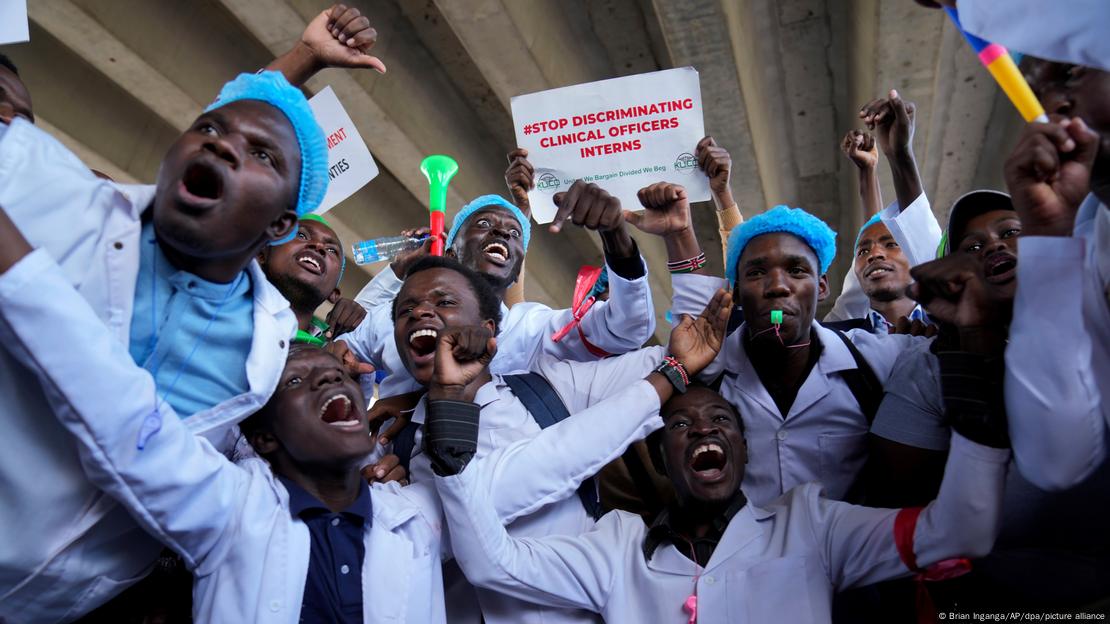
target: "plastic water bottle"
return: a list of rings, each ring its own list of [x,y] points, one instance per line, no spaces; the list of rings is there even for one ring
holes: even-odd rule
[[[355,263],[361,265],[391,260],[401,253],[419,247],[429,237],[389,236],[358,242],[351,245]]]

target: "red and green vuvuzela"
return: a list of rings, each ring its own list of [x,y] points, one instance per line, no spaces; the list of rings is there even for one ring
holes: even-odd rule
[[[445,155],[432,155],[427,157],[421,162],[420,169],[430,183],[430,199],[429,206],[432,247],[431,251],[432,255],[442,256],[444,251],[444,228],[447,188],[449,183],[458,170],[458,163],[452,158]]]

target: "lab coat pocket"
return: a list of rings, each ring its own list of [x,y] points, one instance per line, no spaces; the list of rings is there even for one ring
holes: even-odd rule
[[[815,621],[809,593],[810,584],[807,578],[807,559],[803,557],[782,557],[764,561],[730,575],[728,594],[730,622],[756,624],[773,622],[783,624],[800,624]]]
[[[866,457],[866,432],[852,433],[821,434],[818,441],[820,456],[820,472],[819,477],[828,498],[839,500],[845,496],[862,468]]]
[[[126,589],[140,581],[150,573],[151,569],[147,568],[141,573],[132,577],[120,580],[111,578],[103,575],[96,577],[95,581],[86,589],[83,596],[76,601],[68,613],[58,621],[68,621],[78,614],[88,609],[89,604],[98,605],[119,594]]]

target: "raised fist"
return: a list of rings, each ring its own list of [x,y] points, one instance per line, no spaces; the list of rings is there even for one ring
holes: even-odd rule
[[[370,50],[376,42],[377,34],[375,29],[371,27],[367,18],[356,8],[340,4],[336,4],[315,17],[306,28],[301,37],[301,42],[310,50],[320,67],[369,68],[384,74],[387,70],[383,62],[376,57],[369,54]]]
[[[1099,137],[1079,118],[1069,119],[1054,117],[1053,122],[1026,124],[1018,142],[1004,166],[1004,175],[1015,208],[1020,215],[1023,235],[1070,236],[1078,207],[1089,191],[1092,167],[1099,148]]]
[[[857,168],[864,169],[873,169],[877,167],[878,159],[878,148],[875,138],[872,134],[853,129],[847,133],[841,143],[842,151]]]
[[[476,389],[469,386],[485,371],[496,353],[496,339],[486,326],[471,326],[469,327],[449,327],[440,331],[438,336],[434,362],[434,370],[428,393],[429,400],[447,399],[465,401],[472,401]]]
[[[645,210],[641,214],[625,210],[624,218],[635,227],[647,233],[662,236],[683,232],[692,226],[689,203],[685,189],[680,185],[662,182],[653,184],[638,191],[637,196]]]
[[[859,116],[868,128],[874,132],[879,146],[887,157],[910,151],[915,128],[915,115],[916,109],[913,103],[903,101],[896,90],[891,90],[888,97],[876,99],[861,108]]]

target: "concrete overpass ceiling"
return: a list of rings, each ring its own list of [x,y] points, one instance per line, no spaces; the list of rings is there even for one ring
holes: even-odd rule
[[[416,166],[424,155],[440,152],[455,155],[462,168],[449,193],[449,213],[479,194],[504,191],[505,153],[515,145],[509,106],[512,96],[571,84],[686,65],[699,69],[707,130],[733,154],[733,192],[748,217],[777,203],[804,206],[823,217],[849,241],[861,221],[854,168],[839,152],[839,137],[858,124],[858,107],[893,88],[917,105],[916,155],[936,213],[943,218],[952,199],[970,188],[1001,186],[1001,166],[1021,122],[944,16],[899,0],[355,0],[380,34],[376,52],[389,66],[388,75],[328,69],[307,84],[309,94],[330,85],[340,97],[378,161],[381,176],[331,213],[345,239],[380,237],[426,221],[427,185]],[[261,67],[296,41],[307,22],[330,4],[327,0],[37,0],[30,4],[32,42],[3,48],[20,67],[42,122],[91,165],[123,181],[153,181],[164,150],[231,76]],[[557,236],[537,227],[528,265],[528,298],[559,307],[568,305],[578,265],[602,261],[597,237],[573,228]],[[651,267],[658,315],[670,307],[664,248],[655,240],[637,237]],[[721,270],[716,221],[710,205],[694,206],[695,227],[715,271]],[[353,292],[380,266],[348,271],[341,288]],[[885,163],[880,170],[885,201],[895,199]],[[835,264],[831,283],[838,286],[847,260]]]

